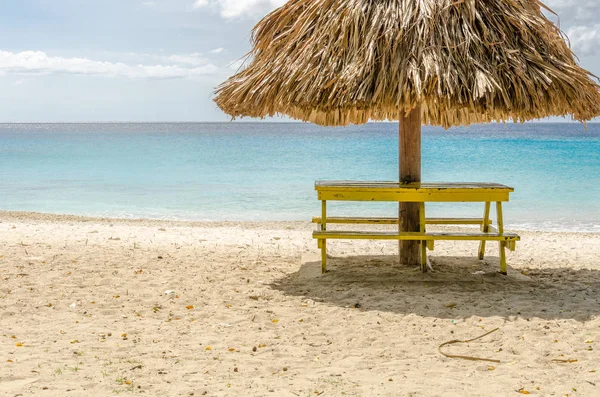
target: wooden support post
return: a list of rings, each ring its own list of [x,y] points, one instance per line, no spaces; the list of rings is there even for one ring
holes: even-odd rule
[[[421,182],[421,108],[418,104],[414,109],[407,113],[401,108],[399,112],[399,164],[400,168],[399,177],[400,182]],[[399,208],[399,216],[400,220],[399,227],[399,232],[419,232],[420,228],[419,203],[400,203]],[[419,241],[402,241],[399,243],[400,253],[400,264],[409,265],[420,265]]]

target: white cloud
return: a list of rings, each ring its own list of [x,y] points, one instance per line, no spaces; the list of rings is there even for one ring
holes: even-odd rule
[[[222,47],[218,48],[217,48],[210,51],[210,53],[217,54],[222,53],[224,50],[224,48],[220,48]]]
[[[209,1],[207,0],[196,0],[193,6],[195,8],[200,8],[208,5],[209,3]]]
[[[203,57],[201,53],[190,53],[192,54],[178,55],[171,55],[166,58],[168,61],[180,64],[183,64],[199,66],[208,64],[208,61]]]
[[[78,57],[68,58],[56,56],[50,56],[41,51],[25,51],[17,53],[5,51],[0,51],[0,73],[25,74],[59,74],[92,75],[133,79],[161,79],[184,78],[193,78],[219,73],[219,67],[205,61],[201,63],[192,63],[193,67],[185,67],[178,65],[152,65],[138,64],[134,65],[118,62],[97,61]],[[184,63],[182,57],[177,63]],[[190,57],[192,58],[199,62],[198,58]]]
[[[570,39],[572,50],[578,55],[584,56],[600,54],[600,24],[596,24],[592,26],[577,26],[568,30],[567,35]]]
[[[281,6],[287,2],[287,0],[197,0],[194,4],[194,8],[201,8],[209,5],[213,5],[217,6],[222,17],[227,19],[236,18],[244,16],[252,16],[261,15],[277,7]]]

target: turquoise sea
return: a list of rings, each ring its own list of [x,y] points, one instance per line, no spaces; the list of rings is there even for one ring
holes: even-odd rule
[[[316,179],[398,180],[398,140],[396,123],[373,123],[345,128],[326,128],[300,123],[198,123],[143,124],[0,124],[0,209],[115,217],[196,220],[308,220],[320,210],[313,186]],[[480,125],[446,130],[426,127],[423,132],[423,181],[445,181],[496,182],[514,186],[515,192],[504,208],[507,227],[523,229],[600,231],[600,124],[551,123]],[[395,215],[397,210],[394,204],[358,203],[331,203],[330,214]],[[476,216],[483,211],[479,204],[441,204],[429,207],[429,215]]]

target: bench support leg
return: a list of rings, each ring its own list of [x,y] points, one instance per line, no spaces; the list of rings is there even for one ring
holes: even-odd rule
[[[506,253],[505,248],[506,242],[500,242],[500,271],[503,275],[507,275],[507,270]]]
[[[481,226],[480,230],[485,233],[489,232],[489,228],[490,210],[491,204],[490,202],[486,202],[485,204],[483,222]],[[480,243],[479,251],[478,256],[480,260],[484,260],[486,245],[486,241],[482,240]]]
[[[327,271],[327,258],[326,245],[326,241],[327,240],[323,239],[318,241],[322,242],[321,243],[321,250],[322,270],[322,274],[325,274]]]
[[[322,274],[325,274],[327,271],[327,258],[326,243],[326,239],[319,240],[321,250],[322,270]],[[322,208],[321,231],[327,231],[327,215],[326,200],[322,200]]]
[[[420,243],[420,249],[421,253],[420,264],[421,270],[424,274],[428,271],[427,262],[427,244],[425,240],[421,240]],[[420,207],[419,211],[420,217],[420,232],[425,234],[426,230],[425,203],[420,203]]]
[[[428,269],[427,264],[427,246],[426,241],[422,241],[420,242],[421,256],[421,265],[420,265],[422,273],[427,273]]]
[[[502,274],[507,275],[507,271],[506,254],[505,250],[506,246],[506,241],[500,241],[499,243],[500,271]],[[497,213],[497,217],[498,231],[500,234],[504,233],[503,225],[502,202],[497,202],[496,205]]]

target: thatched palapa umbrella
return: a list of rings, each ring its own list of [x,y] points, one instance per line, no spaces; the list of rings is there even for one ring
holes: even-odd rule
[[[420,124],[448,127],[483,122],[515,120],[519,122],[551,116],[571,116],[574,120],[586,121],[600,114],[600,89],[589,72],[579,67],[559,28],[543,16],[542,9],[550,10],[537,0],[289,0],[286,4],[267,15],[253,30],[249,65],[217,88],[215,101],[221,109],[233,117],[265,117],[279,114],[325,126],[339,126],[364,123],[370,120],[400,120],[400,181],[420,181],[421,173]],[[401,205],[401,231],[419,231],[418,203]],[[416,265],[419,260],[417,242],[403,242],[401,262]]]

